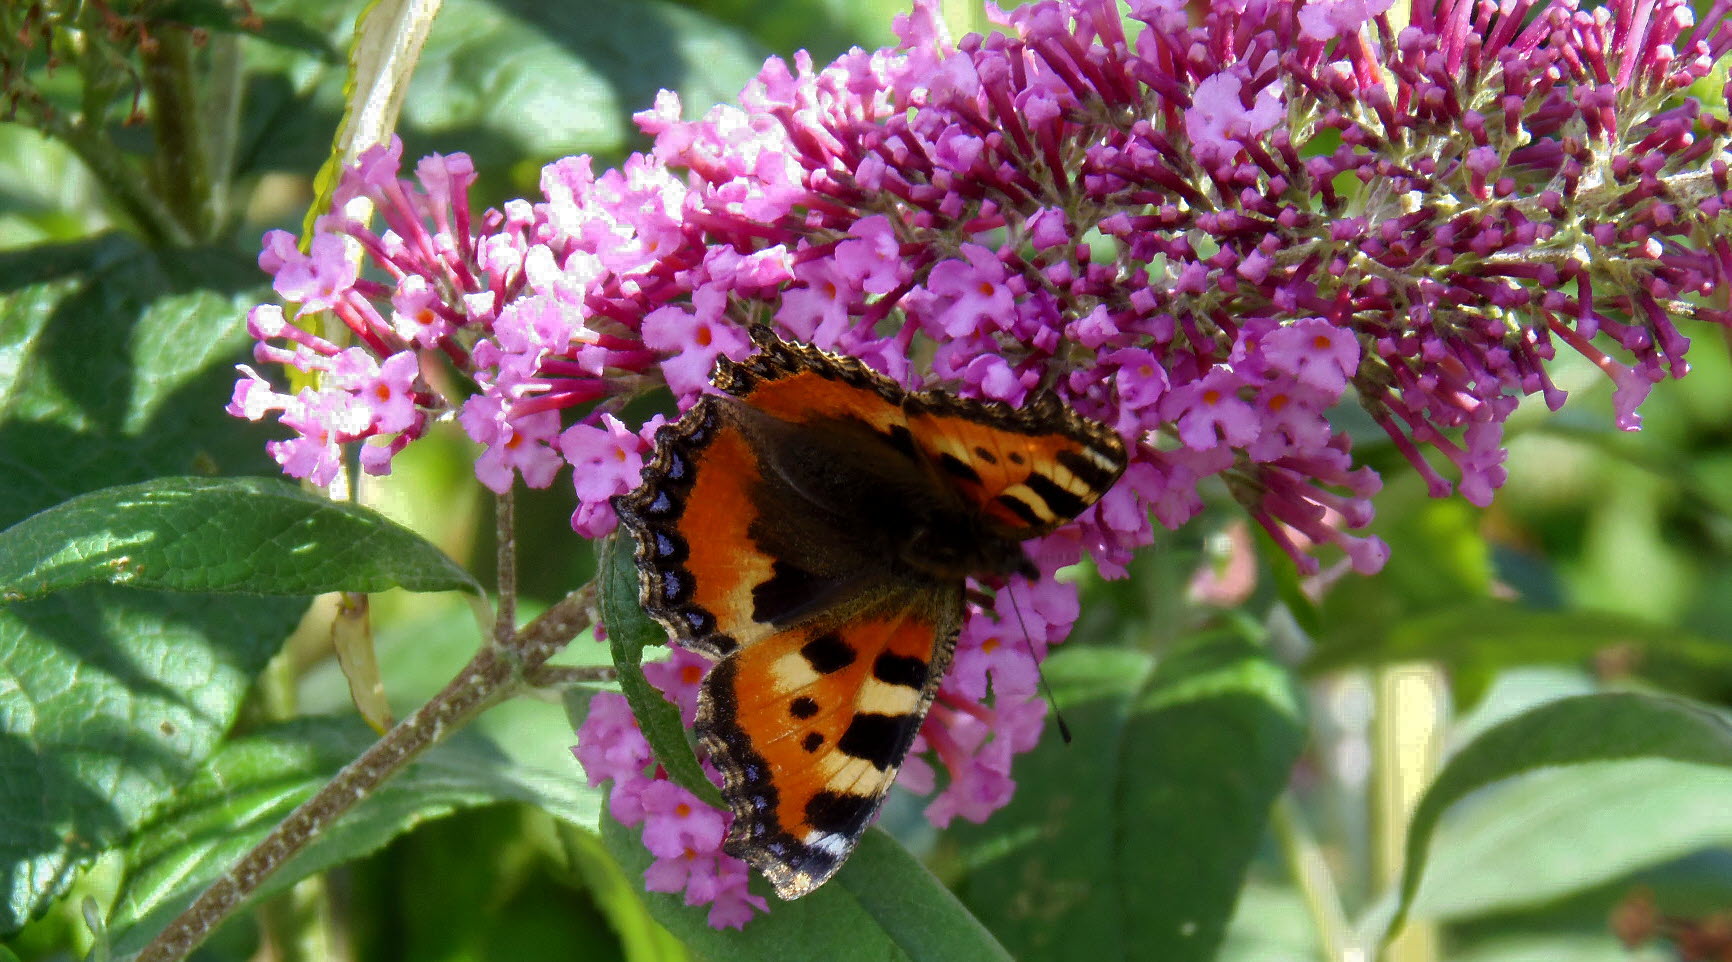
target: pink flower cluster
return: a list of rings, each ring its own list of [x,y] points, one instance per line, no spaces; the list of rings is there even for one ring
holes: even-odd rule
[[[596,695],[578,732],[578,745],[572,748],[592,787],[613,781],[608,801],[610,815],[625,827],[642,827],[642,842],[655,858],[643,874],[647,891],[684,894],[686,905],[709,905],[708,922],[714,928],[742,928],[757,911],[767,910],[766,900],[748,892],[749,870],[747,864],[720,851],[732,815],[712,808],[686,789],[668,779],[660,767],[646,775],[653,762],[652,750],[623,696],[609,692]],[[695,695],[696,680],[682,687]]]
[[[401,179],[399,146],[373,149],[349,173],[304,255],[280,232],[268,236],[260,261],[296,314],[261,305],[249,318],[261,361],[311,374],[314,385],[285,395],[248,368],[230,410],[254,419],[273,413],[297,435],[271,447],[286,472],[324,483],[340,469],[343,445],[361,440],[360,466],[377,473],[434,418],[453,414],[482,449],[476,472],[493,490],[550,484],[572,464],[576,531],[596,537],[615,525],[607,498],[635,487],[655,426],[619,420],[627,400],[665,386],[685,409],[703,391],[716,356],[743,357],[751,322],[857,357],[904,383],[1017,403],[1045,387],[1124,436],[1132,456],[1123,480],[1082,518],[1034,546],[1041,578],[1011,585],[1037,658],[1070,630],[1077,597],[1051,574],[1086,555],[1109,577],[1121,573],[1135,550],[1200,512],[1204,483],[1216,479],[1308,574],[1330,553],[1364,573],[1384,564],[1386,545],[1363,535],[1381,479],[1355,461],[1341,408],[1356,403],[1431,487],[1484,505],[1504,479],[1502,424],[1524,396],[1564,403],[1549,373],[1562,346],[1608,375],[1617,425],[1631,430],[1651,384],[1687,372],[1681,319],[1732,325],[1732,312],[1702,299],[1732,276],[1732,125],[1707,77],[1732,46],[1732,0],[1715,0],[1699,28],[1684,0],[1619,0],[1585,11],[1572,0],[1418,1],[1398,32],[1383,0],[1245,0],[1194,7],[1179,0],[1132,0],[1130,34],[1113,0],[1044,0],[995,17],[1003,32],[949,41],[931,0],[917,0],[893,48],[851,51],[827,66],[771,60],[738,100],[688,122],[670,93],[637,118],[655,147],[598,176],[581,156],[547,166],[540,198],[470,216],[466,159],[430,157]],[[982,817],[1009,796],[1009,756],[1029,746],[1041,727],[1023,648],[976,611],[922,740],[950,778],[928,815]],[[378,234],[341,211],[363,195],[376,205],[387,229]],[[448,393],[463,378],[477,389],[459,402]],[[344,336],[316,333],[329,316]],[[907,780],[937,780],[910,763]]]
[[[932,794],[937,781],[933,766],[921,756],[931,754],[948,772],[947,782],[926,807],[927,818],[942,829],[958,816],[978,823],[1009,802],[1015,787],[1010,774],[1012,756],[1031,750],[1040,738],[1047,705],[1036,696],[1036,672],[1021,625],[1028,624],[1031,636],[1062,640],[1078,614],[1075,592],[1049,580],[1011,586],[1023,622],[1011,630],[986,613],[974,609],[958,643],[955,660],[897,785],[920,796]],[[608,811],[627,828],[643,824],[642,841],[656,859],[644,874],[648,891],[685,892],[687,905],[711,904],[709,920],[712,927],[740,927],[751,918],[751,909],[768,910],[765,900],[746,892],[747,865],[720,850],[732,815],[712,808],[672,780],[654,761],[651,749],[622,695],[597,694],[578,733],[579,743],[573,750],[593,787],[612,780]],[[643,664],[644,677],[677,707],[688,728],[695,720],[701,683],[711,666],[707,659],[675,646],[666,660]],[[703,771],[719,786],[722,779],[704,758]],[[997,696],[989,706],[988,691]]]

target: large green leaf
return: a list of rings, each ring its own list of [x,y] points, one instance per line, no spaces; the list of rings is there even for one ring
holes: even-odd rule
[[[65,889],[82,863],[120,843],[194,771],[232,722],[239,700],[305,604],[300,599],[216,598],[91,587],[0,609],[0,834],[0,937],[39,914]],[[240,322],[246,299],[237,292],[257,275],[250,265],[211,251],[155,256],[122,239],[0,254],[0,526],[86,491],[166,474],[275,472],[263,451],[264,433],[223,413],[246,338]]]
[[[1415,913],[1430,919],[1447,920],[1486,916],[1537,907],[1693,853],[1732,846],[1732,772],[1658,758],[1582,764],[1534,772],[1484,790],[1472,805],[1462,806],[1441,820],[1414,906]]]
[[[399,586],[414,591],[480,588],[470,575],[433,545],[369,508],[339,502],[276,479],[178,477],[106,488],[79,496],[0,531],[0,601],[31,599],[83,584],[108,583],[176,591],[300,595],[337,591],[376,592]]]
[[[650,893],[646,896],[652,915],[700,957],[718,962],[754,962],[765,959],[823,959],[829,962],[1000,962],[1011,958],[992,936],[914,857],[878,828],[869,830],[838,874],[818,890],[792,903],[770,899],[770,911],[753,919],[743,930],[714,930],[706,924],[706,907],[688,907],[677,895]],[[609,850],[638,885],[651,859],[636,832],[604,816],[601,829]]]
[[[1424,795],[1409,826],[1398,908],[1389,932],[1396,933],[1417,895],[1438,821],[1451,806],[1473,792],[1507,778],[1545,768],[1644,758],[1665,759],[1702,766],[1732,768],[1732,725],[1701,706],[1674,699],[1633,693],[1587,695],[1556,700],[1507,720],[1482,733],[1453,756]],[[1574,833],[1574,829],[1560,823],[1553,828]]]
[[[966,902],[1020,959],[1206,961],[1214,957],[1269,813],[1304,742],[1304,725],[1290,677],[1258,647],[1242,640],[1223,638],[1179,650],[1157,665],[1145,654],[1123,650],[1068,648],[1048,662],[1049,675],[1075,740],[1066,747],[1051,733],[1033,753],[1017,761],[1018,796],[983,826],[958,829],[970,867],[959,888]]]
[[[170,805],[138,835],[128,852],[130,874],[109,922],[119,952],[137,951],[205,886],[261,840],[287,814],[369,746],[377,737],[354,716],[301,718],[232,742],[215,754]],[[317,840],[262,886],[259,895],[280,891],[302,877],[368,854],[419,823],[459,809],[503,801],[525,802],[576,825],[593,825],[599,813],[599,793],[585,788],[574,772],[552,772],[514,763],[489,740],[465,732],[428,752],[341,819],[326,828]]]
[[[721,797],[699,766],[677,708],[645,679],[641,667],[643,648],[666,644],[666,631],[642,611],[639,602],[639,577],[633,558],[633,540],[623,532],[600,543],[599,574],[603,622],[606,626],[621,689],[659,762],[678,783],[714,806],[722,807]]]

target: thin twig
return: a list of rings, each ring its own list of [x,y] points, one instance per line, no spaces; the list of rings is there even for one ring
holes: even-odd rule
[[[504,644],[488,643],[442,691],[392,729],[286,817],[272,832],[171,922],[138,956],[138,962],[174,962],[185,958],[275,872],[310,843],[319,833],[429,748],[434,747],[486,709],[518,691],[526,678],[591,622],[594,599],[593,584],[569,594]]]
[[[525,672],[525,681],[536,688],[559,688],[582,684],[610,682],[618,680],[617,670],[611,666],[565,666],[543,665],[533,670]]]
[[[152,131],[155,143],[154,180],[158,195],[167,203],[185,234],[200,241],[208,238],[212,227],[211,174],[205,124],[207,118],[200,104],[193,42],[188,30],[164,29],[157,32],[155,46],[140,49],[144,65],[143,75],[150,94]]]
[[[1319,948],[1326,962],[1362,962],[1366,956],[1362,949],[1358,947],[1341,901],[1338,889],[1321,848],[1304,822],[1290,793],[1285,793],[1277,799],[1272,812],[1272,826],[1281,846],[1294,882],[1299,890],[1317,933]]]
[[[514,502],[513,490],[508,490],[495,498],[496,527],[496,583],[497,609],[493,636],[498,643],[506,644],[515,632],[516,570]]]

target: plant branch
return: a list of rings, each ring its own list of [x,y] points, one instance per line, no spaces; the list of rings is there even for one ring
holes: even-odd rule
[[[576,685],[612,682],[617,680],[618,672],[613,666],[583,666],[544,665],[525,672],[525,681],[536,688],[562,688]]]
[[[514,491],[508,490],[495,498],[496,532],[496,581],[497,611],[493,637],[500,643],[505,643],[515,632],[516,571]]]
[[[210,175],[208,210],[213,235],[227,231],[231,226],[231,194],[237,146],[242,116],[243,60],[239,35],[220,33],[211,36],[207,44],[210,60],[203,89],[205,99],[203,118],[206,154]]]
[[[594,589],[592,584],[569,594],[504,644],[491,640],[445,688],[343,769],[317,793],[295,809],[265,839],[211,885],[143,950],[136,962],[176,962],[196,948],[265,881],[337,819],[424,752],[444,740],[489,707],[520,691],[527,677],[593,621]]]
[[[212,179],[205,133],[205,114],[199,102],[193,44],[189,30],[168,29],[158,32],[154,47],[141,47],[145,82],[150,94],[151,125],[155,147],[154,174],[158,195],[168,204],[178,224],[189,237],[207,239],[212,227]]]
[[[1320,846],[1304,822],[1289,791],[1278,798],[1272,812],[1272,826],[1279,841],[1293,879],[1301,895],[1317,934],[1319,950],[1326,962],[1345,962],[1351,958],[1364,958],[1363,953],[1348,955],[1355,941],[1332,874]]]

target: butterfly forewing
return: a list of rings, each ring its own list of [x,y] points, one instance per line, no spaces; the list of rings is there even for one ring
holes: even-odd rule
[[[907,406],[909,427],[926,457],[946,474],[958,492],[984,515],[1019,540],[1049,533],[1096,502],[1123,472],[1127,461],[1123,443],[1113,431],[1076,415],[1050,395],[1042,395],[1028,406],[1017,410],[1003,404],[926,392],[912,396]]]

